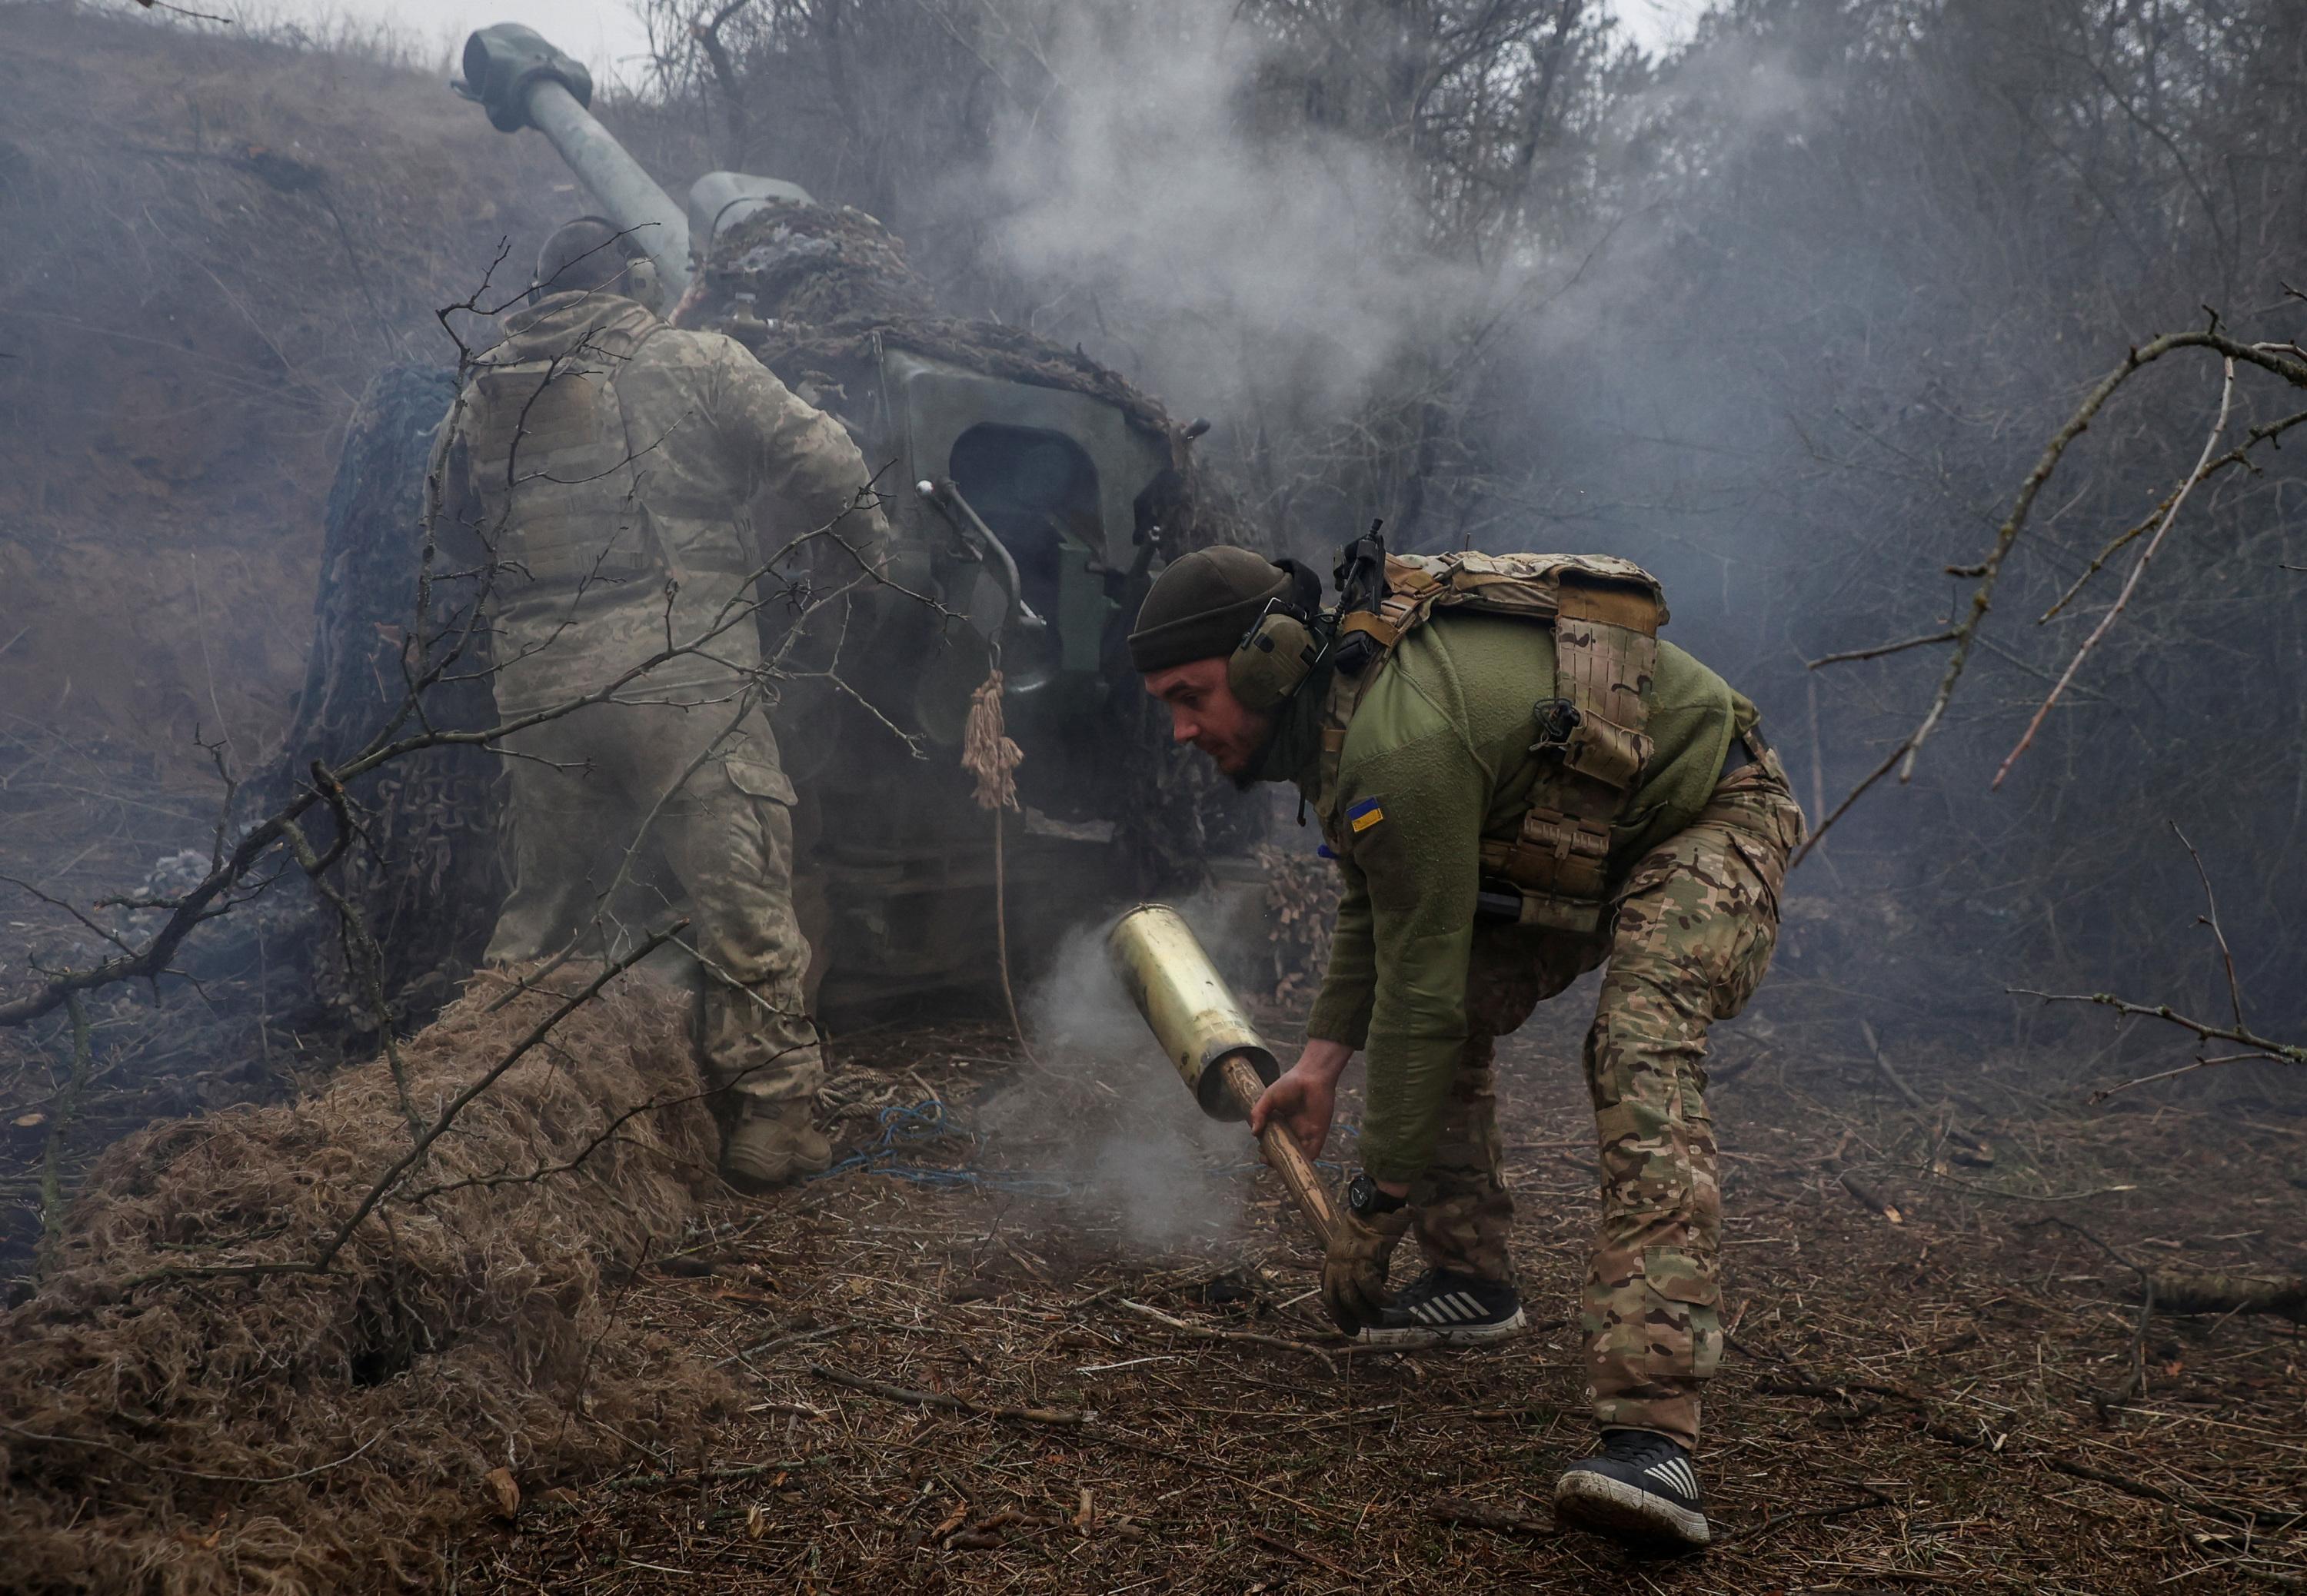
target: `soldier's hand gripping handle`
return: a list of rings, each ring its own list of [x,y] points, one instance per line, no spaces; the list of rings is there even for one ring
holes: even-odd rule
[[[1268,1165],[1279,1172],[1327,1250],[1341,1225],[1341,1216],[1320,1175],[1295,1136],[1277,1119],[1270,1118],[1258,1138]],[[1247,1116],[1265,1089],[1256,1068],[1246,1059],[1237,1054],[1224,1060],[1220,1065],[1228,1091]]]

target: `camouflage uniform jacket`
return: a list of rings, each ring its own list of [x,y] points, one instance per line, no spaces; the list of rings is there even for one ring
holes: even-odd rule
[[[1534,701],[1556,696],[1553,633],[1540,624],[1492,616],[1441,614],[1408,634],[1357,704],[1341,754],[1335,791],[1320,792],[1319,718],[1327,684],[1318,676],[1293,698],[1259,764],[1260,779],[1294,781],[1316,809],[1344,879],[1328,971],[1308,1022],[1308,1036],[1367,1050],[1366,1118],[1359,1148],[1363,1165],[1379,1180],[1415,1180],[1429,1163],[1452,1074],[1467,1037],[1467,969],[1475,931],[1481,838],[1514,838],[1539,772],[1532,753]],[[1657,844],[1689,825],[1706,806],[1734,737],[1756,723],[1754,707],[1689,653],[1663,643],[1645,703],[1653,750],[1615,834],[1610,860],[1613,881]]]
[[[725,336],[672,328],[636,302],[610,294],[560,293],[508,319],[506,338],[480,356],[436,443],[431,516],[453,516],[491,551],[495,696],[504,713],[542,706],[599,687],[670,645],[703,645],[652,668],[640,688],[648,696],[694,702],[760,664],[759,630],[747,607],[746,579],[806,534],[824,526],[870,561],[885,536],[879,512],[856,508],[870,474],[856,446],[839,423],[795,396],[742,346]],[[805,563],[859,569],[845,549],[831,563],[799,556],[779,562],[780,572]]]

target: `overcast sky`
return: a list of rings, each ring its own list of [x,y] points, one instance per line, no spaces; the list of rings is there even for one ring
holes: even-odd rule
[[[364,22],[385,21],[416,43],[434,47],[443,57],[474,28],[497,21],[526,22],[568,51],[586,60],[598,77],[634,77],[636,61],[645,54],[646,40],[630,0],[253,0],[245,9],[257,16],[322,25],[340,18]],[[1704,0],[1607,0],[1634,41],[1653,51],[1681,40]]]

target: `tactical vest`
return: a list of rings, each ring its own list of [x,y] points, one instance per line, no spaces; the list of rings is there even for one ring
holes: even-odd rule
[[[1503,616],[1546,626],[1555,634],[1556,675],[1552,694],[1534,701],[1531,751],[1541,764],[1531,806],[1512,837],[1484,836],[1479,845],[1482,876],[1522,894],[1522,925],[1578,935],[1593,935],[1605,920],[1608,897],[1608,862],[1614,825],[1625,813],[1651,751],[1644,698],[1656,664],[1658,630],[1668,616],[1658,579],[1630,561],[1601,555],[1467,553],[1386,557],[1385,595],[1376,610],[1344,617],[1340,633],[1367,633],[1380,651],[1357,678],[1334,671],[1323,716],[1318,811],[1334,833],[1340,763],[1349,726],[1364,692],[1388,665],[1402,637],[1443,610]]]
[[[636,468],[641,441],[631,439],[613,378],[639,348],[664,327],[657,323],[637,333],[616,326],[592,329],[578,348],[554,355],[484,365],[473,379],[467,424],[470,478],[484,508],[480,531],[493,542],[499,562],[514,572],[499,585],[509,609],[536,600],[563,602],[578,590],[611,592],[610,584],[652,595],[663,584],[643,580],[673,574],[640,502]]]

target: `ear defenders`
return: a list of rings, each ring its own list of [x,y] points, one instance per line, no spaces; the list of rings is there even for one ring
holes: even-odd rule
[[[629,258],[622,283],[623,295],[639,303],[655,313],[663,314],[665,308],[663,280],[656,261],[645,253],[636,252]]]
[[[1264,714],[1277,711],[1302,687],[1328,650],[1330,636],[1319,616],[1320,578],[1294,561],[1276,562],[1294,578],[1291,596],[1274,598],[1254,621],[1228,661],[1228,683],[1235,697],[1250,712]]]

